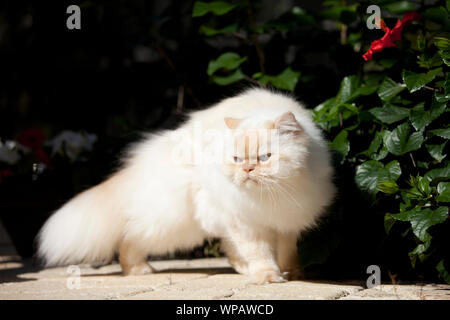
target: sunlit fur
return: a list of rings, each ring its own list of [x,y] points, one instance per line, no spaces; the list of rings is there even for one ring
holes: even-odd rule
[[[189,121],[176,130],[150,135],[130,148],[121,168],[106,181],[78,195],[56,212],[44,226],[38,237],[39,255],[47,265],[108,262],[118,253],[124,274],[141,274],[155,271],[146,263],[147,255],[160,255],[180,249],[190,249],[203,243],[204,239],[216,237],[222,240],[221,246],[238,272],[247,274],[254,283],[278,282],[297,277],[300,273],[295,242],[302,231],[315,225],[319,216],[333,199],[335,191],[332,181],[333,172],[326,143],[306,110],[290,97],[262,89],[250,89],[237,96],[226,99],[208,109],[192,113]],[[217,163],[174,163],[173,152],[178,142],[171,138],[174,133],[191,134],[196,123],[201,123],[204,130],[213,129],[232,134],[232,143],[242,143],[256,130],[258,136],[271,129],[279,132],[279,148],[263,143],[246,146],[242,155],[231,149],[224,154],[224,161]],[[206,148],[219,142],[209,139],[200,139],[192,143]],[[250,159],[256,160],[252,172],[246,167]],[[258,161],[258,156],[271,155],[267,161]],[[234,161],[235,155],[245,160],[240,163]]]

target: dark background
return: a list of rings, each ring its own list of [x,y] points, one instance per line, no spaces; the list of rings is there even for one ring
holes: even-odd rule
[[[204,20],[191,18],[193,1],[134,1],[61,1],[47,2],[7,1],[0,4],[2,33],[0,45],[0,66],[2,73],[0,87],[1,137],[15,137],[21,130],[41,124],[49,135],[64,129],[77,130],[81,129],[120,138],[127,129],[146,130],[172,124],[170,119],[177,102],[177,93],[181,84],[187,86],[183,109],[187,111],[204,107],[234,93],[236,88],[223,88],[209,82],[206,70],[209,60],[225,50],[237,46],[235,39],[208,41],[199,35],[198,28]],[[292,68],[301,69],[302,73],[315,78],[314,82],[297,86],[296,95],[309,106],[314,106],[335,93],[342,76],[356,71],[356,64],[350,64],[351,58],[360,59],[351,49],[346,52],[334,52],[331,39],[336,37],[332,31],[319,34],[317,30],[292,30],[293,35],[287,42],[279,35],[274,35],[265,45],[268,72],[279,72],[284,63],[283,57],[288,47],[294,45],[295,56]],[[263,1],[257,16],[257,22],[264,22],[283,10],[296,5],[311,11],[320,9],[320,2],[302,1]],[[66,29],[66,6],[76,3],[81,4],[81,30],[70,30]],[[250,44],[238,44],[251,55],[256,54]],[[247,85],[240,83],[238,88]]]

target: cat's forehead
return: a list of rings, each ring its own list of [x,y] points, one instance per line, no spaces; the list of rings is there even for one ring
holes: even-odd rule
[[[274,138],[274,134],[276,130],[269,127],[264,128],[253,128],[245,130],[240,130],[238,129],[233,139],[234,149],[238,154],[254,154],[259,153],[266,150],[270,150],[272,145],[276,139]]]
[[[247,129],[237,129],[233,136],[233,140],[236,142],[240,142],[251,143],[251,142],[264,143],[270,141],[270,137],[276,132],[276,130],[272,128],[251,128]]]
[[[239,129],[244,131],[263,130],[270,130],[275,128],[275,124],[273,120],[274,119],[260,118],[248,118],[242,120],[238,128]]]

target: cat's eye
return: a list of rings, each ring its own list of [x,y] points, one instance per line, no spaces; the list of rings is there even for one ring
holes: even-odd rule
[[[266,153],[268,154],[260,155],[259,157],[259,161],[264,162],[268,161],[272,154],[270,153]]]
[[[234,155],[233,159],[235,163],[242,163],[243,161],[243,159],[239,157],[235,156]]]

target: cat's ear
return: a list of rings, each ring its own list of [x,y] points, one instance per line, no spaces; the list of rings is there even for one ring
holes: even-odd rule
[[[286,133],[300,134],[303,130],[302,126],[300,125],[296,119],[294,114],[291,112],[286,112],[279,117],[275,120],[274,125],[275,129],[279,129],[281,134]]]
[[[236,118],[227,117],[223,119],[227,127],[232,130],[234,129],[240,124],[241,120]]]

